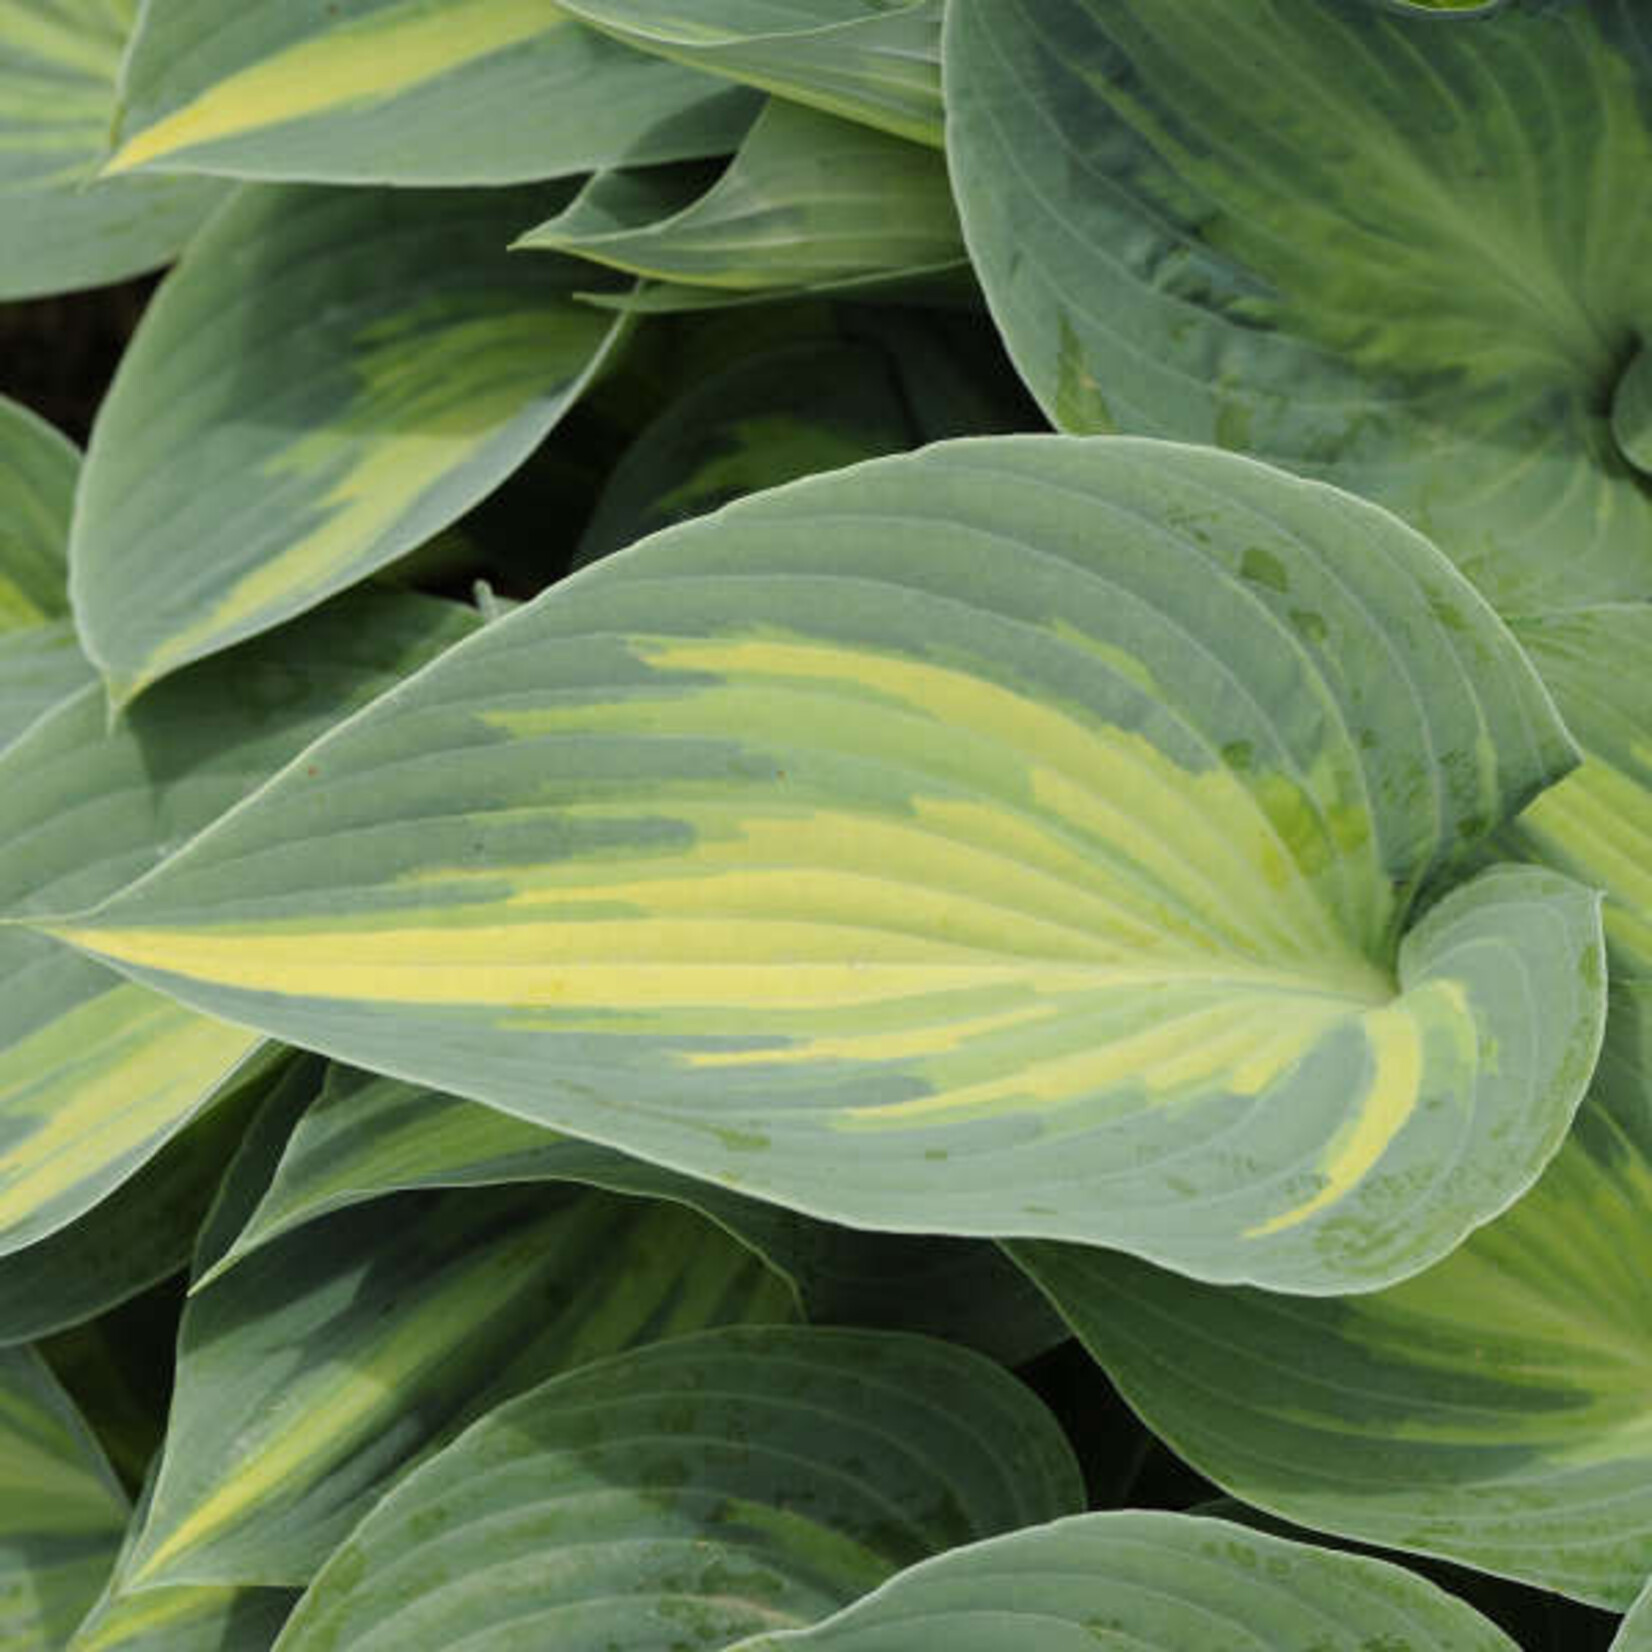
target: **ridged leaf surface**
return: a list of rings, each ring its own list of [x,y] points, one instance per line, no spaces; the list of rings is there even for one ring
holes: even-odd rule
[[[1539,868],[1495,868],[1426,905],[1488,830],[1571,764],[1570,748],[1539,680],[1490,612],[1433,548],[1372,506],[1233,457],[1146,442],[1000,438],[947,444],[772,491],[609,558],[497,623],[309,752],[258,797],[91,918],[54,931],[209,1011],[852,1226],[1070,1238],[1126,1247],[1197,1275],[1317,1292],[1374,1287],[1427,1265],[1526,1188],[1557,1147],[1593,1066],[1604,1000],[1595,897]]]
[[[535,1645],[576,1652],[660,1646],[720,1649],[754,1632],[806,1626],[854,1600],[904,1566],[956,1545],[1072,1511],[1083,1501],[1078,1468],[1055,1422],[1026,1388],[982,1359],[935,1341],[887,1334],[769,1327],[728,1329],[654,1345],[560,1377],[488,1415],[379,1505],[321,1570],[279,1642],[283,1652],[349,1652],[458,1645],[480,1652]]]
[[[1652,169],[1652,24],[1640,0],[1518,1],[1480,17],[1442,17],[1350,0],[958,0],[947,9],[948,151],[970,252],[996,319],[1028,384],[1060,429],[1128,431],[1233,447],[1338,482],[1388,505],[1433,539],[1510,615],[1652,594],[1652,489],[1615,440],[1607,410],[1652,320],[1652,216],[1643,211],[1644,179]]]
[[[569,0],[568,10],[630,46],[757,86],[775,94],[921,142],[940,145],[942,129],[940,69],[941,0],[693,0]]]
[[[570,297],[590,273],[561,261],[539,264],[507,254],[509,237],[558,197],[542,191],[380,191],[249,187],[212,221],[150,305],[103,403],[88,450],[70,550],[72,598],[82,639],[119,705],[164,674],[296,616],[418,546],[502,481],[528,456],[577,395],[614,337],[615,321]]]
[[[181,247],[222,195],[222,185],[197,179],[98,180],[99,169],[106,156],[122,53],[138,8],[137,0],[0,0],[0,223],[0,302],[107,284],[164,263]]]
[[[287,0],[149,0],[125,67],[111,170],[197,171],[280,180],[401,184],[499,184],[567,175],[601,166],[662,162],[732,150],[757,108],[757,99],[711,77],[617,46],[549,0],[359,0],[347,7],[294,6]]]
[[[731,1652],[927,1652],[943,1646],[953,1652],[1195,1652],[1502,1652],[1514,1652],[1514,1643],[1470,1606],[1397,1566],[1284,1540],[1215,1519],[1133,1511],[1085,1515],[986,1541],[915,1566],[864,1600],[809,1631],[743,1639]]]

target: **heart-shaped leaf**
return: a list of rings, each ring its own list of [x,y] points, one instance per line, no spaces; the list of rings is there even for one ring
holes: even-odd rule
[[[851,1226],[1068,1238],[1121,1246],[1197,1275],[1312,1292],[1370,1289],[1428,1265],[1527,1187],[1561,1141],[1594,1062],[1604,1004],[1598,916],[1593,895],[1547,870],[1501,867],[1449,890],[1481,837],[1572,761],[1544,688],[1499,622],[1434,549],[1374,506],[1229,456],[1149,442],[990,437],[934,447],[758,495],[608,559],[498,622],[310,751],[256,799],[91,918],[52,931],[211,1012]]]
[[[1433,539],[1510,616],[1652,593],[1652,488],[1615,439],[1608,414],[1616,387],[1652,322],[1652,218],[1640,209],[1652,161],[1652,37],[1634,0],[1559,5],[1523,0],[1471,21],[1341,0],[954,0],[945,41],[949,155],[967,242],[990,305],[1024,377],[1056,424],[1071,431],[1119,429],[1234,447],[1340,483],[1388,505]]]

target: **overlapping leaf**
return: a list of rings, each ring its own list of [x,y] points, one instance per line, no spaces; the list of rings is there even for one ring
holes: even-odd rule
[[[200,1586],[181,1586],[118,1594],[99,1601],[69,1641],[65,1652],[267,1652],[277,1639],[295,1595],[289,1590]]]
[[[126,1587],[126,1573],[134,1544],[148,1513],[155,1486],[152,1464],[110,1578],[101,1595],[76,1628],[64,1652],[268,1652],[298,1596],[295,1590],[192,1585],[133,1590]]]
[[[30,1348],[0,1349],[0,1642],[11,1652],[55,1652],[96,1597],[114,1560],[127,1517],[126,1499],[92,1435],[41,1358]]]
[[[1217,1520],[1161,1513],[1131,1512],[1080,1516],[979,1543],[910,1568],[872,1595],[809,1631],[743,1639],[731,1652],[836,1649],[846,1652],[926,1652],[943,1645],[957,1652],[1086,1652],[1093,1648],[1282,1652],[1511,1652],[1515,1644],[1466,1604],[1397,1566],[1286,1541]]]
[[[959,1544],[1072,1511],[1082,1502],[1078,1469],[1054,1421],[1027,1390],[986,1362],[939,1342],[884,1334],[766,1327],[724,1330],[656,1345],[573,1371],[494,1411],[385,1498],[325,1566],[299,1605],[280,1643],[284,1652],[354,1652],[376,1646],[556,1646],[574,1652],[674,1644],[719,1649],[757,1631],[806,1626],[854,1600],[903,1566]]]
[[[82,654],[71,621],[63,620],[32,625],[20,630],[0,633],[0,753],[45,714],[95,680],[95,671]]]
[[[79,468],[79,452],[57,431],[20,404],[0,395],[0,634],[28,628],[68,614],[66,549],[73,496]]]
[[[1038,1295],[995,1246],[979,1242],[869,1234],[820,1222],[536,1125],[479,1104],[370,1074],[335,1067],[293,1128],[267,1186],[214,1266],[220,1270],[280,1235],[339,1210],[402,1191],[540,1181],[580,1182],[627,1194],[669,1199],[699,1211],[747,1245],[792,1286],[804,1314],[823,1323],[885,1325],[947,1336],[1014,1364],[1042,1353],[1066,1335]]]
[[[109,1194],[80,1216],[29,1246],[23,1257],[10,1253],[0,1265],[0,1345],[33,1340],[89,1320],[188,1265],[198,1231],[251,1110],[256,1106],[271,1077],[265,1065],[255,1062],[199,1120],[166,1143]]]
[[[144,167],[292,180],[413,184],[497,184],[568,175],[601,166],[654,163],[732,150],[757,108],[757,99],[704,75],[616,46],[548,0],[375,0],[346,7],[294,7],[285,0],[149,0],[126,63],[111,172]]]
[[[1359,0],[960,0],[948,9],[948,148],[971,256],[1013,356],[1049,415],[1066,430],[1121,429],[1236,447],[1340,482],[1395,508],[1457,561],[1507,614],[1652,594],[1652,489],[1616,443],[1606,411],[1652,319],[1652,217],[1643,212],[1643,179],[1652,168],[1652,33],[1636,0],[1552,6],[1524,0],[1477,19],[1404,14]]]
[[[989,390],[949,349],[945,336],[915,317],[903,316],[899,326],[795,340],[758,351],[696,384],[664,409],[614,466],[581,540],[578,561],[587,562],[664,527],[706,512],[750,492],[949,436],[1012,429],[1019,412]]]
[[[941,0],[692,0],[568,0],[567,10],[631,46],[753,85],[845,118],[870,124],[908,139],[940,145],[942,130],[940,67]]]
[[[127,1571],[133,1589],[184,1583],[303,1584],[359,1517],[406,1470],[485,1411],[553,1374],[636,1343],[729,1321],[784,1319],[792,1309],[784,1286],[743,1248],[686,1209],[589,1191],[568,1194],[532,1187],[405,1197],[398,1205],[345,1212],[256,1252],[193,1295],[180,1333],[177,1387],[153,1502]]]
[[[750,498],[600,564],[497,623],[349,725],[155,874],[60,933],[192,1005],[851,1226],[1071,1238],[1122,1246],[1198,1275],[1314,1292],[1373,1287],[1425,1267],[1528,1187],[1561,1140],[1595,1058],[1603,999],[1598,919],[1590,893],[1539,868],[1496,868],[1435,899],[1483,834],[1572,761],[1552,704],[1504,629],[1437,553],[1381,510],[1246,461],[1157,443],[1008,437],[938,446]]]
[[[1203,1472],[1247,1501],[1307,1525],[1396,1549],[1435,1554],[1610,1608],[1627,1607],[1652,1569],[1652,1330],[1652,1127],[1645,1101],[1652,995],[1640,985],[1616,989],[1606,1049],[1589,1099],[1564,1147],[1533,1192],[1432,1270],[1387,1291],[1336,1302],[1308,1302],[1246,1290],[1215,1291],[1122,1257],[1064,1246],[1014,1245],[1013,1252],[1043,1285],[1148,1425]]]
[[[121,887],[240,799],[324,729],[474,628],[474,616],[454,605],[410,595],[373,592],[348,596],[293,628],[160,687],[110,731],[100,688],[90,684],[43,715],[0,758],[0,912],[72,910]],[[9,1253],[56,1233],[131,1176],[213,1097],[261,1043],[256,1033],[202,1017],[24,929],[0,927],[0,1252]]]
[[[791,104],[770,102],[724,172],[708,189],[695,174],[621,171],[599,173],[561,213],[521,237],[518,246],[565,252],[658,280],[745,293],[890,278],[949,265],[963,258],[943,159],[926,149],[862,126]]]
[[[1614,979],[1652,979],[1652,605],[1621,604],[1583,608],[1522,624],[1519,634],[1585,753],[1584,764],[1523,814],[1510,840],[1512,847],[1606,891],[1605,921]]]
[[[101,410],[88,453],[70,551],[74,607],[83,640],[118,705],[170,670],[290,619],[421,543],[509,475],[564,412],[612,342],[616,323],[569,296],[590,274],[565,263],[511,259],[504,243],[553,199],[542,190],[437,192],[297,189],[246,190],[200,236],[146,313]]]
[[[201,180],[95,180],[106,151],[120,57],[137,9],[137,0],[4,0],[0,5],[0,218],[6,229],[0,244],[0,301],[98,285],[141,272],[171,258],[221,196],[221,186]]]

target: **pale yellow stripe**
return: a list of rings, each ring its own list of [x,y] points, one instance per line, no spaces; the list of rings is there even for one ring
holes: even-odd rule
[[[419,1381],[448,1361],[468,1330],[484,1325],[517,1298],[536,1287],[548,1241],[546,1227],[541,1223],[489,1251],[478,1253],[437,1287],[427,1285],[410,1310],[388,1322],[385,1336],[373,1347],[354,1350],[348,1364],[334,1364],[325,1385],[310,1380],[314,1403],[285,1412],[282,1425],[251,1444],[248,1456],[232,1467],[228,1478],[195,1506],[132,1572],[133,1585],[161,1571],[176,1558],[253,1511],[261,1502],[290,1500],[311,1483],[317,1465],[339,1444],[369,1433],[378,1414],[393,1415],[413,1401]]]
[[[718,1051],[690,1051],[683,1059],[693,1068],[805,1063],[813,1061],[848,1060],[869,1062],[909,1060],[957,1051],[976,1039],[1032,1022],[1049,1020],[1058,1011],[1050,1005],[1034,1005],[1007,1012],[897,1030],[812,1038],[783,1047]]]
[[[191,1113],[259,1042],[259,1035],[192,1013],[142,988],[124,983],[67,1013],[7,1051],[0,1063],[0,1119],[12,1140],[0,1160],[0,1232],[37,1215],[43,1207]]]
[[[1303,944],[1348,949],[1349,942],[1245,785],[1222,765],[1196,772],[1181,768],[1144,737],[1099,722],[1087,721],[972,673],[896,656],[808,641],[738,637],[633,639],[632,647],[658,669],[846,683],[878,693],[948,728],[988,735],[1039,757],[1026,774],[1035,800],[1055,817],[1120,851],[1195,909],[1219,915],[1242,938],[1264,950],[1294,949]]]
[[[1246,1230],[1246,1237],[1263,1237],[1294,1227],[1346,1197],[1373,1169],[1414,1112],[1421,1095],[1424,1056],[1422,1030],[1412,1008],[1401,1003],[1367,1012],[1362,1023],[1374,1063],[1371,1078],[1354,1114],[1334,1138],[1320,1172],[1325,1181],[1317,1193],[1304,1202]]]
[[[125,141],[105,168],[106,174],[124,172],[167,155],[294,120],[385,100],[476,60],[572,22],[551,0],[464,0],[432,10],[429,0],[406,0],[288,48],[226,77],[159,121]]]
[[[897,1102],[848,1109],[845,1116],[855,1124],[898,1124],[934,1116],[1044,1108],[1098,1096],[1135,1085],[1151,1096],[1208,1088],[1241,1095],[1259,1092],[1293,1066],[1329,1026],[1355,1012],[1355,1006],[1333,1000],[1290,1003],[1246,996],[1178,1014],[1143,1001],[1143,1018],[1157,1017],[1140,1031],[1090,1048],[1017,1066],[1003,1076]]]

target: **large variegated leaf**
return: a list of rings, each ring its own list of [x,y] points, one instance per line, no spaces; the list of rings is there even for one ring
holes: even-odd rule
[[[1522,624],[1519,634],[1586,755],[1579,769],[1526,810],[1510,839],[1512,847],[1606,891],[1605,921],[1614,978],[1652,979],[1652,605],[1622,604],[1573,610]]]
[[[1594,1087],[1569,1140],[1532,1193],[1442,1263],[1393,1289],[1336,1302],[1311,1302],[1248,1290],[1213,1290],[1124,1257],[1064,1245],[1012,1246],[1150,1427],[1204,1473],[1245,1500],[1303,1524],[1395,1549],[1434,1554],[1614,1609],[1628,1605],[1652,1569],[1652,1389],[1652,1126],[1645,1079],[1652,1050],[1652,989],[1615,987],[1611,1028]]]
[[[590,275],[562,261],[541,264],[507,255],[506,240],[555,198],[542,190],[437,192],[294,189],[245,190],[200,235],[146,312],[99,414],[86,459],[70,552],[74,609],[83,640],[118,706],[161,675],[303,612],[425,540],[507,477],[574,400],[616,333],[614,320],[572,300],[570,288]]]
[[[939,145],[943,136],[940,69],[941,0],[680,0],[567,0],[567,10],[631,46],[747,83],[842,117],[869,124],[908,139]]]
[[[549,0],[360,0],[347,7],[294,6],[287,0],[148,0],[124,71],[111,173],[142,167],[294,180],[412,184],[495,184],[567,175],[603,166],[652,163],[726,152],[733,148],[758,107],[756,99],[707,76],[616,46]]]
[[[981,1542],[914,1566],[862,1601],[814,1628],[796,1634],[764,1634],[740,1641],[730,1652],[885,1652],[1008,1652],[1249,1652],[1515,1652],[1515,1644],[1470,1606],[1397,1566],[1284,1540],[1218,1520],[1166,1513],[1133,1511],[1080,1516]]]
[[[126,1574],[132,1588],[185,1583],[303,1584],[352,1525],[397,1478],[485,1411],[555,1373],[639,1342],[731,1321],[785,1319],[792,1311],[786,1288],[743,1248],[696,1215],[672,1204],[529,1187],[415,1196],[343,1213],[262,1249],[192,1295],[180,1334],[177,1386],[155,1496]]]
[[[1070,1238],[1122,1246],[1198,1275],[1314,1292],[1373,1287],[1426,1266],[1527,1187],[1560,1142],[1595,1059],[1604,997],[1595,897],[1547,870],[1496,868],[1439,896],[1483,834],[1571,763],[1569,745],[1537,677],[1489,610],[1431,547],[1374,506],[1234,457],[1156,443],[1033,437],[957,442],[769,491],[604,561],[497,623],[310,751],[256,799],[96,914],[53,931],[209,1012],[854,1226]]]
[[[324,729],[475,628],[469,610],[408,594],[369,591],[344,598],[301,623],[160,687],[111,731],[98,685],[90,684],[44,715],[0,755],[0,913],[74,909],[120,888],[235,803]],[[58,1232],[137,1171],[210,1099],[260,1044],[258,1034],[203,1017],[16,926],[0,928],[0,1255]]]
[[[865,127],[792,104],[770,102],[724,173],[707,190],[693,174],[616,171],[596,175],[561,213],[521,237],[518,246],[564,252],[663,281],[744,292],[807,287],[925,270],[960,259],[962,251],[944,160],[931,151]]]
[[[92,286],[121,279],[169,260],[221,196],[221,186],[201,180],[96,180],[107,146],[121,55],[137,9],[137,0],[0,0],[0,285],[0,301]]]
[[[947,15],[948,145],[967,241],[994,314],[1027,381],[1057,425],[1070,430],[1122,429],[1231,446],[1338,481],[1393,507],[1443,547],[1507,614],[1652,594],[1652,488],[1616,443],[1606,410],[1652,318],[1652,219],[1641,206],[1652,165],[1652,40],[1640,0],[1520,1],[1479,19],[1427,17],[1349,0],[960,0]]]
[[[72,504],[80,459],[77,450],[51,426],[18,403],[0,395],[0,635],[33,626],[68,614],[66,553]]]
[[[31,1348],[0,1349],[0,1644],[9,1652],[56,1652],[98,1594],[113,1563],[127,1519],[126,1498],[89,1430],[43,1361]]]
[[[1037,1294],[995,1246],[983,1242],[870,1234],[820,1222],[588,1142],[567,1137],[483,1105],[353,1069],[334,1068],[292,1131],[267,1186],[214,1267],[220,1271],[274,1238],[336,1211],[405,1190],[569,1180],[635,1195],[670,1199],[696,1209],[747,1245],[792,1286],[804,1315],[821,1322],[887,1326],[947,1336],[1015,1364],[1044,1352],[1067,1334]]]
[[[68,1224],[0,1261],[0,1345],[34,1340],[91,1319],[189,1264],[198,1230],[249,1115],[271,1081],[269,1066],[255,1062],[201,1118],[167,1142],[111,1193]]]
[[[1083,1504],[1079,1470],[1055,1422],[1028,1390],[987,1362],[936,1341],[878,1333],[763,1327],[730,1329],[666,1342],[573,1371],[494,1411],[382,1501],[325,1565],[298,1606],[280,1643],[284,1652],[363,1652],[371,1646],[503,1648],[541,1646],[572,1652],[674,1645],[716,1650],[758,1631],[806,1626],[848,1604],[904,1566],[959,1544],[1071,1512]]]

